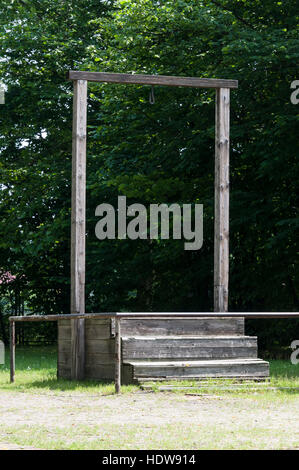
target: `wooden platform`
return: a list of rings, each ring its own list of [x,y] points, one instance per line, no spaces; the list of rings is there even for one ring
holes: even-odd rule
[[[168,319],[156,318],[152,320],[146,319],[122,320],[122,369],[123,383],[141,382],[149,380],[171,380],[217,378],[263,379],[269,376],[269,366],[267,362],[257,358],[257,338],[244,335],[244,318],[191,319],[181,318]],[[99,380],[104,379],[113,380],[115,371],[114,348],[114,325],[112,319],[85,319],[85,378]],[[58,320],[58,377],[71,378],[71,320]]]
[[[127,383],[134,382],[169,380],[199,380],[207,378],[231,378],[246,379],[265,378],[269,376],[269,372],[268,363],[260,359],[216,359],[218,360],[186,361],[130,361],[124,371],[124,377]]]

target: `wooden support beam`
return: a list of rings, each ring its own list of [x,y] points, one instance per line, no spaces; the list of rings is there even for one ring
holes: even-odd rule
[[[119,394],[121,389],[121,331],[120,318],[116,318],[115,325],[115,391],[118,395]]]
[[[133,319],[131,320],[142,319],[156,320],[159,319],[184,319],[205,318],[209,319],[214,318],[237,318],[241,317],[248,318],[278,319],[282,318],[289,319],[293,318],[294,319],[299,317],[299,312],[231,312],[229,313],[193,312],[138,312],[131,313],[121,312],[107,313],[92,313],[72,314],[50,315],[39,315],[17,316],[13,316],[9,317],[10,321],[19,322],[39,322],[79,319],[105,319],[110,318]]]
[[[86,135],[87,113],[87,80],[79,80],[74,82],[73,115],[72,169],[72,193],[71,238],[71,314],[79,314],[85,312],[85,214],[86,203],[85,199],[86,187]],[[72,360],[71,375],[73,380],[78,380],[83,379],[84,375],[85,348],[84,339],[84,319],[74,319],[72,322],[72,335],[71,340],[72,346]]]
[[[230,90],[227,88],[221,88],[216,90],[215,134],[215,203],[214,226],[214,312],[228,312],[228,291],[229,269],[229,131],[230,109]]]
[[[115,393],[120,393],[121,381],[121,333],[120,318],[116,318],[115,321]]]
[[[12,384],[15,380],[15,323],[14,321],[10,321],[10,381]]]
[[[70,70],[67,77],[71,80],[84,80],[96,82],[101,82],[125,84],[138,84],[149,85],[172,86],[207,88],[238,88],[238,81],[236,80],[189,77],[184,77],[157,75],[134,74],[118,73],[95,72],[81,71],[74,71]]]

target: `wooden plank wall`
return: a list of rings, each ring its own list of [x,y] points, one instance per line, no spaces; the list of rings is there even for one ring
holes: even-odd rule
[[[88,379],[114,379],[115,368],[114,349],[115,348],[114,339],[111,334],[111,319],[85,319],[85,351],[84,376]],[[71,366],[72,362],[71,346],[72,332],[71,321],[61,319],[58,323],[58,377],[61,377],[70,379],[72,376]]]
[[[165,337],[173,335],[188,336],[193,336],[197,335],[202,336],[237,336],[244,335],[244,318],[239,318],[221,317],[219,318],[199,318],[195,319],[181,318],[166,319],[161,318],[143,319],[135,319],[133,320],[123,319],[121,323],[122,331],[122,336],[140,336],[144,337],[149,336],[165,336]],[[114,321],[112,318],[112,333],[114,330]]]

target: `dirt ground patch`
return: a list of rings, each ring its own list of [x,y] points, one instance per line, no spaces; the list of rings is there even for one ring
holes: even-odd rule
[[[170,433],[172,428],[181,429],[187,433],[194,429],[200,430],[202,438],[200,445],[210,446],[205,434],[211,433],[211,440],[219,430],[219,439],[223,441],[223,448],[228,445],[226,439],[228,434],[232,435],[238,431],[238,445],[253,448],[297,448],[299,441],[299,400],[275,401],[271,402],[241,397],[227,397],[180,395],[161,393],[140,393],[104,396],[68,393],[56,395],[13,392],[14,393],[2,392],[0,396],[0,449],[10,449],[47,448],[47,445],[26,445],[12,442],[14,431],[22,430],[22,435],[30,434],[32,429],[38,430],[40,425],[53,438],[61,432],[67,434],[66,430],[71,430],[79,427],[84,435],[84,429],[88,429],[89,440],[93,438],[90,429],[106,428],[113,429],[121,424],[132,430],[142,422],[143,427],[150,430],[167,427]],[[137,434],[136,448],[140,444],[146,449],[146,442],[139,444]],[[63,444],[57,443],[58,449]],[[242,441],[242,430],[244,430],[244,436]]]
[[[0,451],[7,450],[40,450],[42,449],[37,449],[33,447],[29,446],[21,446],[16,444],[8,443],[1,443],[0,441]]]

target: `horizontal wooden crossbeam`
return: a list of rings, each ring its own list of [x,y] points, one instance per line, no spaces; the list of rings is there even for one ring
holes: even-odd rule
[[[207,88],[238,88],[238,80],[219,79],[207,78],[185,77],[158,75],[135,74],[117,73],[96,72],[80,71],[76,71],[70,70],[68,73],[68,80],[83,80],[95,82],[101,82],[125,84],[138,84],[149,85],[172,86]]]
[[[236,317],[249,318],[299,318],[299,312],[234,312],[222,313],[224,312],[143,312],[133,312],[135,313],[127,312],[106,312],[102,313],[93,313],[71,314],[49,315],[40,315],[12,316],[8,318],[12,322],[49,321],[80,319],[120,318],[130,319],[147,318],[151,319],[164,318],[179,318],[177,317],[186,318],[223,318],[228,317],[232,318]]]

